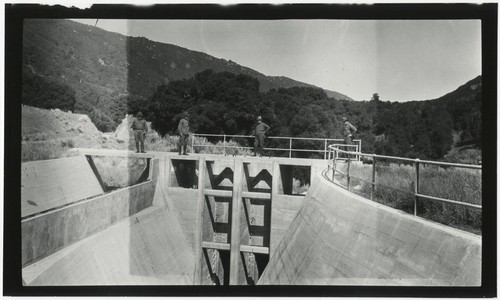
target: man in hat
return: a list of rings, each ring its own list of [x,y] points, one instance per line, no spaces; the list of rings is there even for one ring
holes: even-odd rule
[[[353,133],[356,133],[357,129],[349,122],[348,121],[346,116],[343,116],[344,126],[344,140],[345,144],[350,145],[352,144],[352,139]]]
[[[188,155],[187,152],[187,146],[190,133],[189,132],[189,124],[188,120],[189,118],[189,114],[186,110],[186,112],[184,112],[183,117],[180,121],[178,126],[179,136],[179,155]]]
[[[269,126],[263,122],[262,121],[262,117],[258,115],[257,120],[257,124],[255,128],[255,132],[254,151],[254,156],[258,156],[256,155],[262,156],[263,153],[265,136],[266,132],[270,129],[270,126]]]
[[[357,130],[355,126],[354,126],[349,122],[348,121],[346,116],[343,116],[344,128],[344,143],[347,145],[352,145],[353,135],[353,134],[357,132]],[[353,151],[352,147],[345,147],[346,149],[346,151]]]
[[[146,134],[148,130],[147,122],[143,118],[142,112],[139,111],[136,115],[136,117],[133,121],[131,125],[131,129],[132,128],[134,132],[134,136],[136,144],[136,153],[140,152],[145,153],[144,146],[144,142]]]

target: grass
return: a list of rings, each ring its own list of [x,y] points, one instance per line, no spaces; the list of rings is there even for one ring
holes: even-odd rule
[[[419,190],[420,194],[480,205],[482,204],[482,193],[481,170],[476,170],[453,167],[441,167],[433,165],[421,165],[419,172],[420,179]],[[383,163],[385,164],[376,164],[375,185],[373,200],[382,204],[413,214],[414,210],[415,170],[414,166]],[[417,215],[437,222],[481,235],[481,209],[468,207],[420,198],[417,202]],[[351,180],[350,185],[350,191],[369,199],[371,195],[372,166],[359,163],[352,163],[350,171]],[[340,174],[335,177],[344,187],[347,183],[346,176]],[[336,165],[340,171],[345,172],[347,164],[341,163]]]
[[[160,137],[157,133],[147,134],[145,144],[146,151],[173,152],[177,152],[178,148],[179,136],[170,136]],[[198,137],[194,136],[194,142],[190,137],[188,148],[189,153],[192,149],[191,145],[194,143],[194,153],[219,154],[224,154],[223,142],[212,143],[203,137]],[[226,146],[225,155],[250,155],[254,152],[240,146],[239,144],[233,141],[227,141]],[[123,149],[134,150],[135,152],[135,142],[133,139],[128,143],[124,143]]]
[[[37,140],[22,141],[21,147],[22,153],[22,162],[41,160],[53,159],[77,155],[77,153],[68,150],[78,146],[72,139],[55,139],[47,140],[41,139]],[[161,137],[155,133],[150,133],[146,136],[145,145],[146,151],[171,152],[177,152],[179,136],[169,136]],[[194,137],[194,153],[220,154],[224,154],[224,142],[218,142],[214,144],[210,142],[205,138],[201,137]],[[231,141],[227,141],[226,146],[225,155],[252,155],[253,151],[243,148],[237,142]],[[121,150],[127,150],[136,151],[135,142],[133,138],[128,141],[114,144],[102,144],[99,146],[110,149],[115,148]],[[189,141],[188,151],[191,151],[191,144],[192,140]]]
[[[156,132],[146,134],[145,147],[145,151],[173,152],[177,152],[178,148],[179,136],[169,136],[161,137]],[[198,137],[194,136],[194,141],[190,137],[187,151],[191,153],[192,147],[190,146],[194,143],[194,153],[220,154],[224,154],[223,146],[223,142],[212,143],[203,137]],[[228,141],[226,144],[226,155],[249,155],[253,152],[243,148],[237,143],[233,141]],[[132,137],[127,143],[127,141],[121,144],[122,145],[118,147],[123,150],[125,149],[135,151],[136,149],[135,142]]]
[[[53,159],[74,156],[78,154],[67,150],[73,149],[74,143],[71,139],[67,140],[57,140],[35,141],[25,141],[21,142],[21,162],[25,162],[32,161]]]

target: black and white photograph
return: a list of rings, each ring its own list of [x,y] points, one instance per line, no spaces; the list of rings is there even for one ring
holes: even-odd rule
[[[86,7],[5,4],[5,174],[15,174],[4,186],[4,295],[105,295],[128,296],[216,295],[237,296],[309,296],[496,297],[496,216],[497,4],[448,4],[315,4],[153,5],[111,4]]]

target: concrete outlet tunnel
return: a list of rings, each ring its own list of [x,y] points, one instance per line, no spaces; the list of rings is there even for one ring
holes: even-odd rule
[[[357,196],[333,184],[324,175],[328,166],[326,160],[240,157],[209,155],[180,156],[170,153],[131,154],[126,151],[79,149],[80,156],[69,158],[22,164],[22,267],[24,284],[28,286],[83,285],[375,285],[481,286],[481,237],[415,217]],[[293,184],[299,175],[311,186],[307,192],[297,191]]]

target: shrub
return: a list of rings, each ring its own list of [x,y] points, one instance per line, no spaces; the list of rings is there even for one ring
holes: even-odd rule
[[[211,143],[205,138],[195,138],[195,153],[219,154],[234,155],[251,155],[254,153],[248,149],[243,147],[239,144],[233,141],[226,141],[225,146],[223,141],[219,141],[215,144]]]
[[[145,145],[146,151],[174,152],[178,151],[178,147],[179,137],[166,135],[165,137],[161,137],[155,132],[146,135]],[[192,147],[190,146],[194,143],[194,153],[219,154],[224,154],[224,143],[220,141],[214,144],[210,142],[204,137],[198,137],[194,136],[194,141],[190,138],[188,146],[188,151],[190,151]],[[226,155],[251,155],[253,152],[245,148],[233,141],[228,141],[226,144]],[[125,147],[129,150],[135,150],[135,142],[132,138]]]
[[[67,139],[69,140],[61,140],[61,147],[75,148],[74,147],[74,141],[71,139]]]

